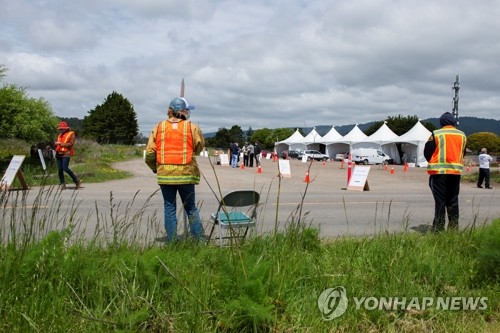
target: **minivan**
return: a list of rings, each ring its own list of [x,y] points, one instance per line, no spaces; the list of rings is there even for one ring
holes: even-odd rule
[[[389,163],[391,157],[386,154],[382,151],[374,148],[358,148],[352,150],[352,161],[358,164],[376,164]]]

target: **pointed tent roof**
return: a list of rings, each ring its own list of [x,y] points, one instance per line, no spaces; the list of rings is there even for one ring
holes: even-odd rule
[[[350,144],[356,143],[361,141],[365,139],[367,137],[359,128],[357,123],[350,132],[343,137],[342,138],[340,142]]]
[[[431,134],[431,133],[419,120],[409,131],[399,137],[395,142],[402,142],[411,143],[416,145],[419,143],[427,141]]]
[[[317,143],[321,143],[322,142],[322,138],[320,134],[316,131],[315,126],[303,139],[302,143],[307,144]]]
[[[342,137],[334,127],[333,125],[329,132],[322,137],[322,143],[326,145],[333,144],[331,143],[336,143],[341,141]]]
[[[386,122],[384,120],[384,124],[375,132],[371,135],[364,139],[363,142],[372,142],[382,144],[392,143],[400,137],[397,135],[388,127]]]
[[[275,143],[275,145],[281,144],[285,144],[290,145],[298,143],[303,143],[304,138],[300,132],[299,133],[299,129],[295,129],[297,130],[289,137],[288,138],[281,141]]]

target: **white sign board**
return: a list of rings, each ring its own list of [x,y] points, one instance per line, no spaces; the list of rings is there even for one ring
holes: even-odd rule
[[[229,166],[229,155],[227,154],[220,154],[219,156],[221,165],[224,166]]]
[[[20,168],[26,156],[22,155],[14,155],[4,175],[1,179],[0,184],[0,188],[5,189],[3,188],[7,189],[11,186],[13,181],[20,171]],[[26,186],[24,179],[24,176],[20,179],[24,189]]]
[[[279,168],[279,172],[281,177],[291,177],[290,160],[280,159],[278,160]]]
[[[367,180],[368,175],[370,170],[370,166],[355,166],[348,184],[347,190],[368,191],[369,191],[369,188]]]

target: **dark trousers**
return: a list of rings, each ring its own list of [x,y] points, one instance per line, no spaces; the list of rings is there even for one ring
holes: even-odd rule
[[[435,203],[435,211],[433,223],[433,231],[437,232],[445,229],[445,218],[447,212],[448,218],[448,229],[458,229],[459,215],[459,203],[458,199],[460,190],[460,183],[461,175],[438,174],[440,175],[431,175],[429,178],[429,185],[433,195]]]
[[[483,168],[479,168],[479,176],[477,184],[478,187],[481,187],[484,180],[485,184],[485,187],[488,188],[490,187],[490,169]]]
[[[248,154],[244,154],[243,160],[244,162],[244,166],[248,166],[248,163],[249,159]]]
[[[60,156],[56,156],[56,158],[58,169],[58,176],[60,181],[60,185],[65,183],[64,171],[65,172],[71,177],[72,181],[76,184],[78,180],[76,176],[69,167],[70,159],[70,157]]]
[[[249,166],[252,167],[253,167],[254,161],[254,154],[250,153],[249,156]]]

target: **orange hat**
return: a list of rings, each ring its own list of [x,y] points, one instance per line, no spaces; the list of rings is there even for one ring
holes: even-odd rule
[[[58,126],[57,129],[69,129],[69,128],[68,124],[64,121],[61,121]]]

